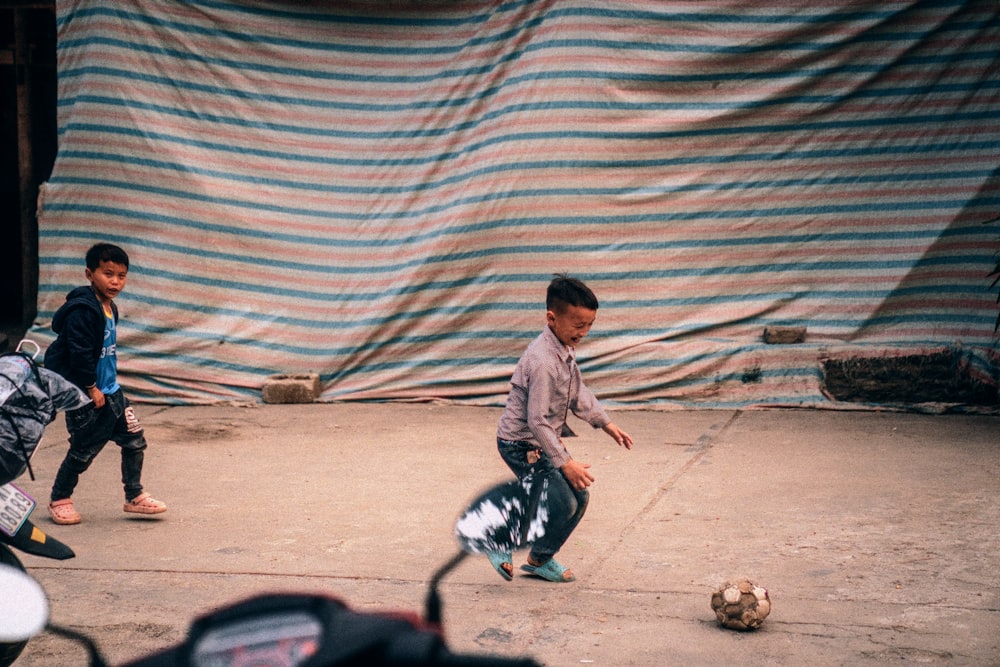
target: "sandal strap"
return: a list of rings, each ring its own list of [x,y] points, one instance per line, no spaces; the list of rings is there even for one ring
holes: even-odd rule
[[[523,570],[552,582],[569,582],[575,579],[572,575],[568,579],[564,576],[568,568],[562,565],[553,558],[541,565],[535,566],[528,564],[522,566]]]

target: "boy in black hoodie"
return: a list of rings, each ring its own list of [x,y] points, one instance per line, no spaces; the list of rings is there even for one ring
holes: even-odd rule
[[[146,440],[140,423],[117,381],[116,330],[118,311],[113,299],[124,289],[130,260],[124,250],[111,244],[98,243],[87,252],[85,274],[91,285],[74,289],[67,295],[65,304],[53,316],[52,329],[58,336],[45,353],[45,367],[58,373],[84,390],[92,400],[92,404],[66,414],[70,446],[58,472],[51,491],[49,512],[55,524],[77,524],[82,520],[73,505],[71,496],[82,474],[110,439],[121,448],[121,467],[125,496],[124,512],[141,514],[158,514],[166,511],[167,506],[143,491],[141,477]]]

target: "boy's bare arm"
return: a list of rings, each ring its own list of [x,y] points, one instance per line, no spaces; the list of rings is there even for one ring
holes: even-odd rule
[[[632,449],[633,441],[630,435],[622,430],[616,425],[610,422],[601,428],[616,441],[618,445],[623,446],[627,449]]]

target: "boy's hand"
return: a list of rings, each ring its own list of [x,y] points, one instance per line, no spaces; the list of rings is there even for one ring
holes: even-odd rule
[[[93,402],[95,408],[99,409],[104,406],[106,401],[105,396],[101,390],[95,386],[90,388],[86,391]]]
[[[567,481],[574,490],[583,490],[590,486],[595,480],[594,476],[588,471],[590,464],[579,462],[571,459],[565,464],[560,469]]]
[[[623,446],[627,449],[631,450],[633,443],[631,436],[622,430],[613,423],[608,422],[602,429],[616,441],[618,445]]]

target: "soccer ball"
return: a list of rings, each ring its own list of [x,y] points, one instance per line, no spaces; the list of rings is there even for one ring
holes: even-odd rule
[[[744,578],[733,581],[728,581],[723,584],[711,595],[711,607],[715,613],[718,621],[723,627],[739,630],[750,630],[758,628],[769,614],[771,605],[767,590]]]

